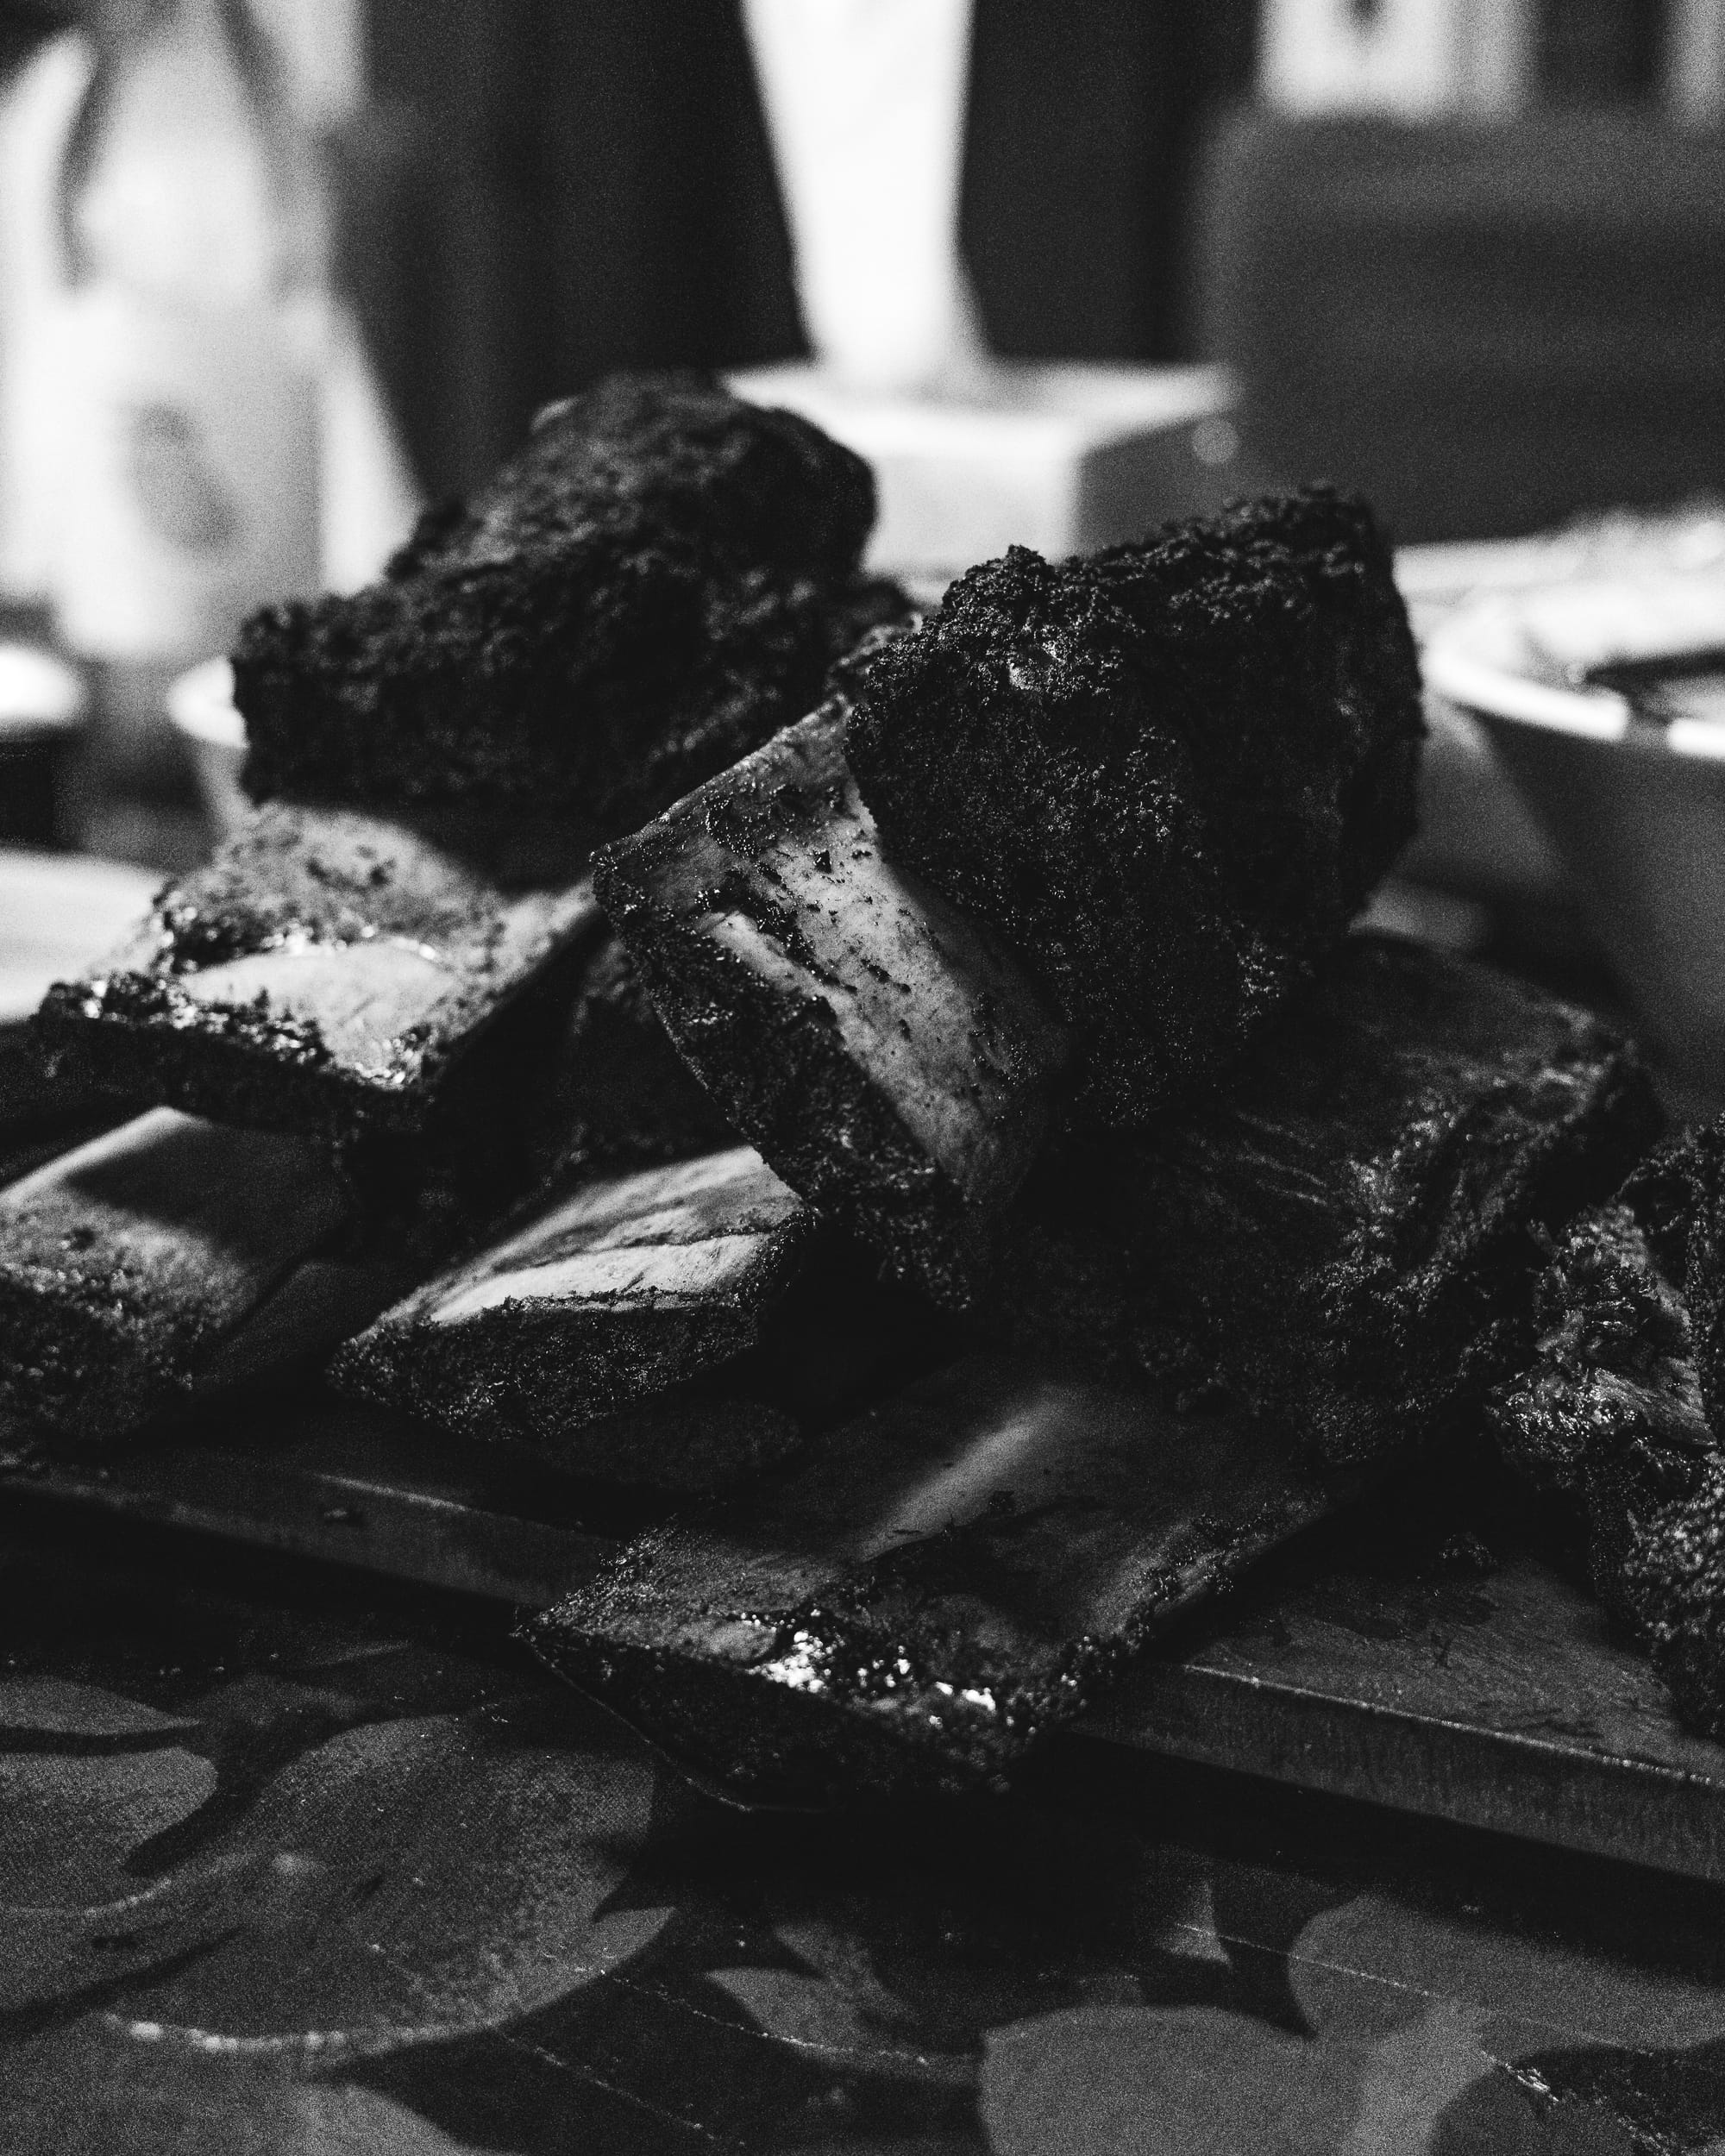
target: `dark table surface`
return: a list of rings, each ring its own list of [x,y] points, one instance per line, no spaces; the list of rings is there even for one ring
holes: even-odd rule
[[[1725,1896],[1695,1883],[1094,1745],[1056,1751],[1009,1797],[854,1818],[737,1811],[711,1800],[528,1660],[499,1608],[10,1498],[0,1512],[0,2150],[34,2152],[273,2152],[854,2151],[996,2151],[1700,2152],[1725,2145]]]
[[[848,1818],[737,1811],[705,1795],[529,1658],[500,1607],[66,1508],[11,1489],[0,1494],[0,2156],[409,2156],[722,2150],[1086,2156],[1129,2151],[1613,2156],[1725,2149],[1725,1891],[1676,1877],[1086,1739],[1052,1748],[1009,1797]]]

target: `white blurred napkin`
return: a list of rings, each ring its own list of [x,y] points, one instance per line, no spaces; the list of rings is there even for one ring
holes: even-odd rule
[[[959,254],[957,225],[970,37],[971,0],[744,0],[745,18],[759,74],[793,240],[804,322],[820,361],[835,383],[858,392],[966,398],[984,392],[988,367]]]

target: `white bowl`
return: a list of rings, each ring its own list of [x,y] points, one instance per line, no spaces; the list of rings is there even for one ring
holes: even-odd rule
[[[237,829],[252,805],[239,780],[248,747],[244,723],[234,705],[232,669],[227,658],[209,660],[177,678],[166,693],[169,718],[189,743],[203,799],[218,837],[225,837]]]
[[[1701,695],[1668,720],[1650,720],[1615,691],[1587,683],[1591,671],[1630,661],[1702,660],[1725,654],[1725,571],[1716,566],[1690,573],[1653,571],[1586,577],[1468,604],[1432,631],[1423,654],[1427,686],[1480,718],[1507,774],[1569,874],[1589,925],[1649,1038],[1689,1081],[1712,1092],[1725,1090],[1725,721],[1709,716]]]

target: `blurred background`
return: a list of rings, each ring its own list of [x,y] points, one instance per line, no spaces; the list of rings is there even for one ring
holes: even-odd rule
[[[1366,489],[1406,541],[1526,531],[1583,508],[1669,499],[1725,482],[1725,173],[1716,23],[1690,0],[1536,0],[1518,80],[1481,86],[1465,71],[1413,85],[1358,81],[1346,50],[1298,73],[1280,55],[1322,41],[1317,10],[1236,0],[977,0],[961,202],[961,237],[988,340],[1000,354],[1058,360],[1224,359],[1239,372],[1243,440],[1268,475],[1327,473]],[[434,490],[465,484],[511,442],[536,401],[618,364],[743,364],[801,348],[783,221],[740,22],[727,0],[371,1],[366,38],[374,122],[372,185],[394,160],[393,240],[354,261],[418,469]],[[1513,16],[1516,0],[1484,0],[1473,14]],[[1392,9],[1345,8],[1370,30]]]
[[[618,367],[781,368],[811,354],[781,165],[787,141],[758,63],[765,0],[0,0],[0,839],[177,868],[235,812],[242,736],[212,660],[260,600],[373,575],[422,505],[472,489],[519,442],[535,408]],[[1725,555],[1725,0],[938,0],[969,39],[957,100],[957,309],[1008,363],[946,415],[959,433],[991,399],[1091,398],[1052,456],[1099,466],[1095,519],[1002,530],[1057,550],[1267,485],[1323,475],[1366,492],[1402,547],[1403,583],[1422,636],[1480,595],[1632,564],[1685,573]],[[1418,930],[1637,1000],[1669,1039],[1696,966],[1651,989],[1643,946],[1725,943],[1725,731],[1684,734],[1684,768],[1534,770],[1521,674],[1584,685],[1593,647],[1526,658],[1526,640],[1484,690],[1433,696],[1425,830],[1393,906]],[[1725,699],[1725,579],[1715,578],[1683,660],[1705,694]],[[173,566],[246,511],[266,534],[259,553],[189,580]],[[1641,887],[1649,859],[1679,846],[1703,864],[1662,914]],[[1657,780],[1665,805],[1634,830],[1602,832],[1597,805]],[[235,511],[199,461],[179,404],[230,450]],[[1707,993],[1691,1066],[1725,1047],[1725,958]],[[159,530],[123,534],[125,487],[154,503]],[[123,469],[88,450],[138,416]],[[973,495],[1007,435],[965,448]],[[936,545],[898,570],[963,566]],[[802,396],[835,373],[828,346]],[[1068,367],[1051,391],[1028,362]]]
[[[1582,507],[1661,500],[1725,482],[1725,406],[1716,392],[1725,340],[1725,141],[1719,132],[1718,9],[1691,0],[1477,0],[1457,42],[1490,42],[1489,20],[1522,17],[1525,45],[1508,79],[1475,80],[1464,53],[1421,80],[1364,78],[1338,40],[1326,73],[1321,8],[1245,0],[976,0],[962,191],[962,241],[989,342],[1002,354],[1094,360],[1220,357],[1239,370],[1243,437],[1267,473],[1323,471],[1367,487],[1407,540],[1526,531]],[[619,365],[743,366],[803,350],[782,209],[739,8],[723,0],[278,0],[267,16],[302,16],[334,67],[320,94],[338,182],[338,274],[354,295],[417,475],[433,495],[467,488],[511,448],[535,405]],[[76,8],[0,0],[0,60],[14,65]],[[1375,31],[1419,12],[1387,0],[1342,0],[1327,11]]]

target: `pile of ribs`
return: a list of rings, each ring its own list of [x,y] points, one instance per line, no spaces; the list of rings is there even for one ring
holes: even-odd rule
[[[1592,1017],[1512,978],[1358,924],[1413,828],[1422,731],[1417,661],[1385,542],[1365,505],[1322,487],[1248,503],[1061,564],[1020,548],[969,570],[926,611],[862,567],[875,501],[867,466],[804,421],[682,375],[618,378],[542,414],[523,453],[467,503],[431,513],[373,586],[260,613],[233,655],[253,812],[206,866],[166,887],[123,948],[48,994],[10,1081],[20,1111],[0,1125],[0,1415],[39,1445],[104,1448],[218,1419],[241,1443],[261,1385],[335,1393],[462,1441],[531,1451],[586,1489],[632,1494],[612,1557],[526,1630],[539,1657],[737,1794],[820,1800],[996,1783],[1180,1614],[1368,1487],[1486,1432],[1546,1500],[1604,1601],[1645,1639],[1686,1719],[1725,1732],[1725,1129],[1669,1138],[1634,1050]]]

